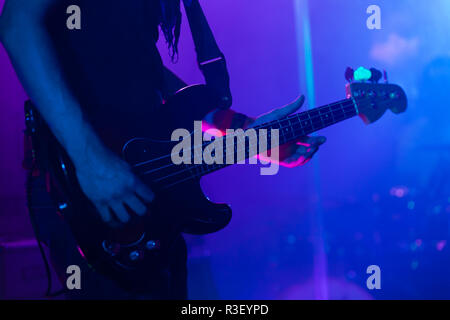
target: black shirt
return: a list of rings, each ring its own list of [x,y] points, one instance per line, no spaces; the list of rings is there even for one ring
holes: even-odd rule
[[[51,36],[53,45],[57,54],[57,58],[66,81],[78,100],[88,120],[102,137],[108,136],[109,138],[133,124],[133,119],[139,118],[161,101],[161,91],[163,80],[163,65],[156,45],[160,13],[159,1],[155,0],[60,0],[49,10],[46,20],[46,25]],[[69,30],[65,24],[70,15],[65,12],[70,5],[78,5],[81,10],[81,30]]]

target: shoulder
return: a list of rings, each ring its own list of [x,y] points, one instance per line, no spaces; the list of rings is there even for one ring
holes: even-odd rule
[[[67,0],[6,0],[0,15],[0,39],[4,40],[9,37],[14,37],[17,33],[24,32],[28,32],[33,28],[38,28],[45,25],[46,20],[51,12],[58,8],[62,9]]]
[[[73,2],[77,3],[77,0],[72,0],[70,1],[66,0],[5,0],[3,10],[0,6],[0,20],[2,24],[14,23],[18,21],[22,22],[26,21],[37,22],[41,21],[45,18],[48,13],[56,8],[64,9],[64,13],[68,5]]]
[[[43,17],[49,8],[64,1],[62,0],[5,0],[5,1],[1,15],[1,19],[13,19],[25,17],[30,18],[38,18]]]

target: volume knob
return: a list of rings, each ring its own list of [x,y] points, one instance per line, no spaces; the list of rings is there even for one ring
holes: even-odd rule
[[[141,259],[142,255],[143,254],[139,251],[136,250],[131,252],[130,251],[129,258],[132,261],[136,261],[140,259]]]
[[[146,249],[149,250],[153,250],[159,248],[159,241],[152,240],[148,240],[150,241],[147,241],[146,245]]]

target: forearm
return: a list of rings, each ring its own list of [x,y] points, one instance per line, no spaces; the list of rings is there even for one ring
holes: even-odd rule
[[[51,41],[41,21],[43,17],[36,12],[27,14],[21,13],[17,15],[5,11],[1,24],[1,40],[9,55],[18,76],[25,90],[44,118],[52,131],[66,150],[76,166],[90,161],[91,150],[99,152],[106,151],[96,134],[84,118],[79,104],[70,91],[61,72],[52,48]]]

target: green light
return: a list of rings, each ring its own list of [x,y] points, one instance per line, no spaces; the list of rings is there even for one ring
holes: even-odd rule
[[[357,81],[365,81],[371,79],[372,75],[371,71],[363,67],[359,67],[354,73],[354,79]]]

